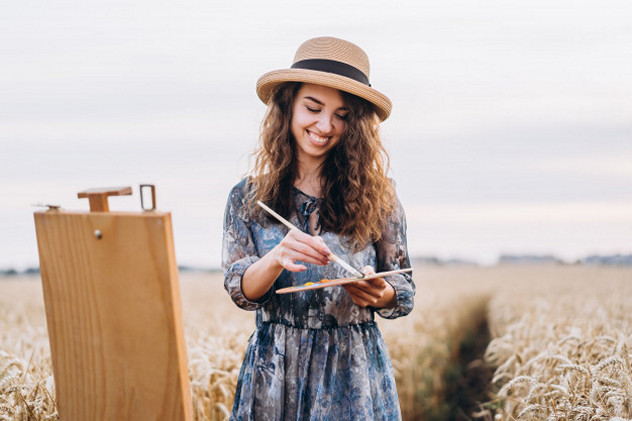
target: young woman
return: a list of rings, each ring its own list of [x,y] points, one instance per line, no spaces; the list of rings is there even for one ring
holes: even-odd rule
[[[374,320],[375,313],[385,318],[398,318],[412,311],[415,286],[409,274],[400,274],[333,287],[287,294],[275,294],[280,288],[328,279],[353,276],[329,260],[331,252],[365,274],[411,267],[407,251],[405,217],[391,181],[386,177],[388,158],[378,135],[379,123],[390,115],[391,105],[389,99],[369,85],[369,58],[358,46],[338,38],[323,37],[308,40],[298,48],[292,68],[266,73],[257,82],[257,94],[269,107],[262,125],[260,143],[252,173],[233,188],[229,196],[224,220],[223,261],[226,289],[235,303],[245,310],[256,310],[256,330],[250,339],[240,372],[231,420],[396,420],[401,418],[391,363],[384,341]],[[256,204],[259,199],[300,229],[289,229],[270,217]]]

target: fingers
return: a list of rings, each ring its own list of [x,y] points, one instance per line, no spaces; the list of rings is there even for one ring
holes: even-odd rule
[[[360,287],[356,286],[357,283],[345,285],[344,287],[350,295],[353,302],[359,306],[363,307],[372,306],[376,305],[380,300],[383,297],[384,291],[370,290],[366,290]]]
[[[371,275],[376,273],[375,270],[372,266],[368,265],[358,270],[365,275]]]
[[[329,264],[330,260],[328,256],[331,252],[324,242],[322,238],[309,235],[296,229],[292,229],[275,248],[278,263],[286,269],[294,272],[303,271],[307,269],[304,265],[293,263],[296,261],[321,265],[325,265]]]
[[[282,265],[283,267],[289,271],[294,272],[301,272],[307,270],[307,267],[303,265],[294,263],[291,259],[285,259]]]
[[[350,295],[354,303],[362,307],[372,306],[380,308],[392,305],[392,300],[394,296],[394,289],[383,277],[372,279],[361,279],[355,282],[343,286]],[[366,275],[371,275],[375,274],[374,268],[370,266],[365,266],[359,270]]]
[[[356,282],[346,285],[356,293],[362,296],[379,298],[383,295],[384,291],[387,287],[387,283],[381,278],[365,281],[359,280]]]
[[[297,230],[291,230],[282,241],[281,243],[290,248],[294,251],[305,255],[317,260],[330,260],[327,256],[331,253],[321,237],[314,237]]]
[[[354,303],[362,307],[373,306],[382,301],[389,286],[387,282],[382,278],[375,278],[377,279],[365,280],[359,280],[353,283],[345,285],[344,287],[350,295]],[[374,273],[374,271],[365,271],[364,268],[360,270],[367,275]]]

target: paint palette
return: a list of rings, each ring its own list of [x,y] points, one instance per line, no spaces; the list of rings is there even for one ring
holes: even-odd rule
[[[412,272],[412,268],[406,268],[397,270],[381,272],[366,276],[362,278],[352,277],[348,278],[328,279],[323,279],[317,282],[308,282],[302,285],[283,288],[276,291],[277,294],[282,294],[298,292],[309,290],[314,290],[328,287],[339,286],[359,281],[360,280],[368,280],[405,272]]]

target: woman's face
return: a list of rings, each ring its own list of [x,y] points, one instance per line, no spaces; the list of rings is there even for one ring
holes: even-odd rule
[[[305,163],[311,161],[323,162],[328,152],[338,143],[346,128],[346,121],[349,110],[345,104],[340,92],[336,89],[319,85],[304,83],[300,88],[295,97],[291,121],[291,133],[295,138],[299,162]]]

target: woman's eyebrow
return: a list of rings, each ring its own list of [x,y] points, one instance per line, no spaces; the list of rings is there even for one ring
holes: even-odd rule
[[[312,101],[320,105],[324,105],[324,103],[315,98],[310,96],[308,96],[304,97],[304,98]]]
[[[314,102],[319,105],[323,106],[324,104],[323,102],[311,96],[306,96],[303,98]],[[344,105],[337,110],[345,111],[349,111],[349,108],[345,105]]]

